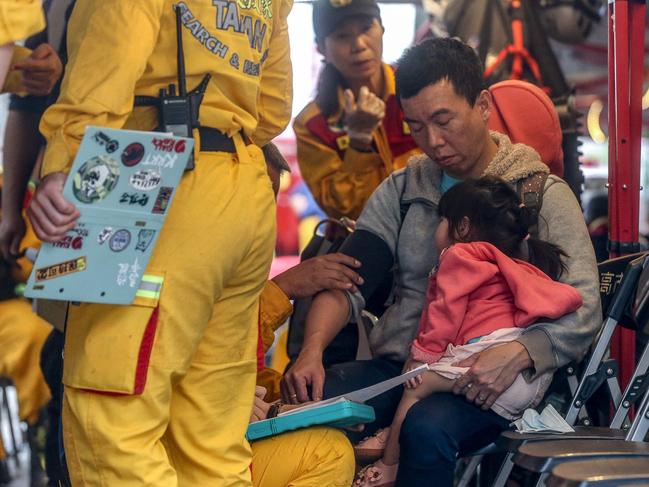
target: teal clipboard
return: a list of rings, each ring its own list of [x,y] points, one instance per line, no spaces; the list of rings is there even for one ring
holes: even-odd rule
[[[145,132],[88,126],[63,189],[63,197],[76,205],[81,214],[74,229],[70,230],[61,241],[42,245],[26,286],[25,297],[41,299],[116,304],[124,305],[132,303],[163,226],[167,211],[171,204],[193,148],[193,140],[155,132]]]
[[[349,401],[343,401],[310,409],[252,423],[248,427],[246,438],[250,441],[257,440],[290,431],[318,425],[324,425],[338,428],[363,423],[369,423],[375,420],[374,409],[370,406]]]

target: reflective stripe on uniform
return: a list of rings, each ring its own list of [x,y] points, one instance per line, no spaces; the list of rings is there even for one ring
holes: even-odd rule
[[[163,283],[164,282],[164,278],[158,276],[150,275],[145,274],[143,277],[136,295],[138,297],[153,299],[159,299],[160,295],[160,291]]]

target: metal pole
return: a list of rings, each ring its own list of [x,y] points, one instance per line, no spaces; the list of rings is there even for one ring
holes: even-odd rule
[[[609,41],[608,50],[609,84],[609,250],[613,257],[638,251],[639,202],[640,180],[641,108],[644,49],[644,35],[646,6],[643,0],[608,0]],[[612,354],[619,360],[621,383],[625,386],[635,367],[635,333],[621,328],[611,345]]]

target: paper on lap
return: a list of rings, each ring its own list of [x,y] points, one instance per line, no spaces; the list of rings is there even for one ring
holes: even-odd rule
[[[423,372],[428,370],[428,364],[423,365],[396,377],[380,382],[371,386],[347,393],[328,399],[316,402],[281,413],[277,416],[284,416],[327,405],[348,401],[362,403],[406,382],[410,379],[419,375]]]

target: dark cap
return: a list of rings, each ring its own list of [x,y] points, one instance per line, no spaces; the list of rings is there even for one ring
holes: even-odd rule
[[[352,16],[359,15],[364,15],[377,18],[380,22],[380,10],[375,0],[316,0],[313,5],[313,24],[316,40],[320,41],[335,30],[340,25],[342,21]]]

